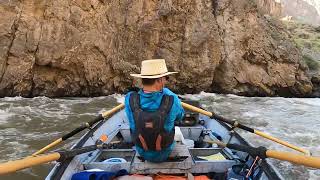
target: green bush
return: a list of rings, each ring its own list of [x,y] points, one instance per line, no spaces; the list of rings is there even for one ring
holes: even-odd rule
[[[304,55],[303,58],[305,63],[306,63],[310,70],[317,71],[319,71],[320,69],[320,63],[309,56],[308,55]]]

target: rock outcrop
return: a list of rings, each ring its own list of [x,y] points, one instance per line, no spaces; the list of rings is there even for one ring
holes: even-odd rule
[[[276,95],[291,96],[308,96],[312,90],[312,84],[305,74],[306,69],[304,65],[300,63],[301,55],[286,33],[273,19],[258,12],[257,5],[254,1],[242,0],[203,0],[199,1],[187,0],[176,1],[168,0],[151,1],[147,0],[131,0],[117,1],[95,0],[57,0],[53,1],[45,0],[9,0],[0,2],[0,61],[0,96],[47,96],[51,97],[62,96],[91,96],[106,95],[116,92],[123,92],[132,82],[129,73],[138,72],[141,60],[153,58],[165,58],[170,69],[181,73],[170,78],[170,87],[180,93],[195,93],[201,91],[218,92],[254,96],[272,96]]]
[[[301,49],[303,57],[303,61],[305,62],[309,69],[307,73],[307,75],[313,84],[313,91],[312,96],[316,97],[320,97],[320,82],[319,84],[320,71],[320,29],[319,27],[315,27],[311,25],[306,24],[302,24],[294,21],[283,21],[292,37],[295,41],[300,49]]]

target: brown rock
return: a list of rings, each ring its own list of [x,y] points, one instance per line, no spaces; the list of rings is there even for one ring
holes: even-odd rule
[[[116,92],[124,92],[127,86],[131,86],[132,79],[128,74],[138,72],[141,60],[160,57],[166,59],[170,70],[179,71],[178,75],[172,77],[170,87],[179,92],[196,93],[200,91],[213,91],[246,95],[254,95],[271,96],[275,95],[294,96],[305,96],[312,92],[311,82],[305,76],[305,72],[300,66],[301,55],[298,50],[281,28],[272,18],[261,16],[256,7],[251,1],[241,0],[200,1],[186,0],[177,1],[167,0],[151,1],[145,0],[135,1],[65,0],[47,1],[32,0],[26,1],[0,2],[0,12],[6,16],[0,16],[0,70],[1,74],[0,91],[0,96],[37,96],[41,95],[53,97],[58,96],[90,96],[107,95]]]

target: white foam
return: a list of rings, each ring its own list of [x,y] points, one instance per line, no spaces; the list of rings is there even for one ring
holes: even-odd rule
[[[1,108],[0,111],[0,123],[7,123],[7,120],[11,117],[15,115],[15,113],[9,112],[11,110],[8,108],[3,110]]]
[[[0,98],[0,100],[11,102],[9,101],[19,101],[24,99],[24,98],[20,96],[15,96],[17,97],[8,97]]]
[[[109,96],[115,98],[118,103],[124,103],[125,99],[125,95],[121,94],[114,94]]]
[[[203,91],[201,92],[199,93],[201,94],[189,94],[179,95],[182,97],[188,99],[197,101],[203,99],[207,97],[214,97],[218,96],[214,93],[208,93]]]

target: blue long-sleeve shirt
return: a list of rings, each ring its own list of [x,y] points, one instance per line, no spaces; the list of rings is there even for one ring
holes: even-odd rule
[[[150,93],[144,93],[141,89],[138,93],[140,96],[140,106],[143,110],[150,111],[156,111],[159,107],[161,103],[162,97],[164,94],[173,96],[174,98],[172,107],[167,117],[164,125],[164,129],[169,132],[173,130],[174,126],[174,121],[181,121],[184,115],[184,110],[181,105],[181,102],[177,95],[175,94],[167,88],[162,88],[164,90]],[[170,154],[174,148],[175,142],[168,147],[160,151],[146,151],[142,148],[136,145],[136,149],[140,155],[144,157],[144,159],[149,161],[156,162],[161,162],[167,159]],[[129,121],[130,130],[135,131],[135,122],[133,118],[133,114],[129,102],[130,96],[132,92],[129,92],[125,98],[125,111]]]

